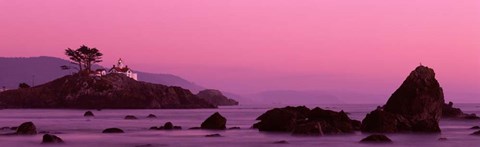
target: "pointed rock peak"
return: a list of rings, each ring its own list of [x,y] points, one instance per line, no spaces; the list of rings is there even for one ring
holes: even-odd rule
[[[435,77],[435,73],[433,69],[423,65],[419,65],[421,66],[416,67],[414,71],[412,71],[409,77],[412,78],[429,79],[434,79]]]

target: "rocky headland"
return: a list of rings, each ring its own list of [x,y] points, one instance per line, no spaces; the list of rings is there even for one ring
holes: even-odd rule
[[[217,107],[193,94],[189,90],[179,87],[148,83],[134,80],[122,74],[110,74],[101,77],[81,76],[77,74],[75,75],[68,75],[45,84],[29,88],[5,91],[0,93],[0,106],[3,108],[66,108],[89,109],[170,109],[195,108],[215,108]]]
[[[224,95],[223,95],[221,91],[212,89],[201,90],[197,95],[198,97],[208,102],[217,106],[230,106],[237,105],[240,103],[232,99],[230,99]]]

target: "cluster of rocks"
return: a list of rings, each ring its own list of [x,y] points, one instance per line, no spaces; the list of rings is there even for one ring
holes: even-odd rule
[[[174,126],[173,123],[169,122],[167,122],[162,126],[158,127],[154,126],[149,129],[152,130],[180,130],[183,128],[180,126]]]
[[[11,129],[16,129],[15,133],[11,134],[4,134],[7,135],[15,135],[26,136],[37,135],[38,133],[37,128],[33,122],[25,122],[20,125],[21,126],[8,128]],[[58,136],[46,133],[45,133],[42,138],[42,144],[55,144],[64,143],[64,141],[59,137]]]
[[[275,132],[287,132],[298,135],[318,135],[331,134],[352,133],[356,130],[360,129],[361,124],[359,121],[350,119],[346,113],[342,111],[338,112],[333,111],[329,110],[325,110],[317,107],[311,110],[305,106],[291,107],[282,108],[275,108],[267,111],[256,119],[260,121],[252,126],[260,131]]]

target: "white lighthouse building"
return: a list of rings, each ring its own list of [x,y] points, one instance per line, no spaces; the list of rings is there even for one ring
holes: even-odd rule
[[[137,73],[134,73],[128,66],[124,64],[121,58],[120,58],[115,66],[114,64],[113,66],[109,71],[109,73],[118,73],[126,75],[126,76],[131,78],[135,80],[139,80],[137,78]]]

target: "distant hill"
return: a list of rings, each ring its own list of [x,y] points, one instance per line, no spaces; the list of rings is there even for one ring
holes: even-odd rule
[[[2,71],[2,76],[0,76],[0,88],[4,86],[10,89],[17,88],[20,83],[24,82],[31,85],[39,85],[67,75],[72,74],[73,70],[69,71],[60,70],[60,66],[65,65],[72,65],[69,61],[59,58],[53,57],[42,56],[40,57],[30,57],[26,58],[22,57],[17,58],[5,57],[0,57],[0,71]],[[138,74],[139,81],[142,81],[170,86],[179,86],[188,89],[194,93],[196,93],[206,88],[202,87],[175,75],[167,74],[158,74],[136,71]],[[99,65],[93,68],[101,68]]]

